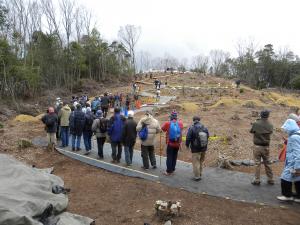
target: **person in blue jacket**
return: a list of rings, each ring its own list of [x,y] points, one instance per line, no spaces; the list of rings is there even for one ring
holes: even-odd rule
[[[282,196],[277,196],[277,199],[283,201],[294,201],[300,204],[300,129],[295,120],[289,119],[283,124],[282,128],[288,135],[288,140],[287,145],[285,165],[283,171],[281,175],[281,188]],[[296,194],[295,198],[293,197],[292,188],[293,183],[295,184]]]

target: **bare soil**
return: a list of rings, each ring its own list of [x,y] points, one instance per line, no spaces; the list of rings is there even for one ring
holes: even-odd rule
[[[229,225],[233,224],[238,225],[254,224],[275,225],[291,224],[298,225],[300,220],[299,210],[257,205],[233,201],[209,196],[190,193],[183,190],[168,187],[158,183],[122,176],[89,166],[63,156],[56,152],[50,152],[38,147],[32,147],[25,149],[19,149],[16,142],[20,138],[31,138],[45,135],[42,124],[38,122],[30,123],[17,122],[11,120],[4,122],[4,128],[0,135],[0,153],[9,154],[26,163],[42,168],[54,166],[54,173],[62,178],[65,182],[65,186],[71,188],[70,199],[68,211],[93,218],[98,225],[141,224],[147,222],[151,224],[165,224],[155,217],[154,204],[157,199],[168,200],[181,200],[183,206],[182,215],[173,221],[176,225],[200,224]],[[255,110],[259,111],[261,107],[248,108],[238,105],[210,108],[202,104],[210,100],[212,105],[221,98],[219,92],[215,92],[211,95],[210,91],[194,90],[185,90],[184,94],[179,91],[169,90],[165,92],[173,92],[180,97],[166,110],[161,109],[157,117],[160,122],[167,121],[168,113],[174,108],[178,109],[180,117],[187,128],[191,123],[193,114],[201,115],[202,121],[209,129],[212,136],[227,137],[230,141],[217,140],[210,143],[205,166],[215,166],[218,155],[225,155],[233,159],[252,159],[251,151],[252,137],[249,133],[250,125],[256,118],[251,116],[251,111]],[[187,86],[208,85],[215,85],[219,83],[224,86],[231,85],[231,81],[218,78],[206,78],[193,75],[183,75],[187,77],[178,76],[173,78],[168,78],[168,83],[172,85],[179,85],[183,83]],[[268,108],[272,109],[271,120],[276,128],[280,127],[290,111],[290,108],[276,105],[266,100]],[[239,93],[239,90],[233,90],[223,94],[228,97],[232,95],[238,99],[256,99],[260,97],[262,92],[248,89],[243,93]],[[276,159],[283,134],[278,128],[272,136],[272,157]],[[199,104],[199,110],[192,113],[177,106],[185,102],[194,102]],[[189,161],[191,156],[188,150],[183,146],[178,159]],[[283,166],[281,162],[273,165],[276,174],[279,175]],[[253,167],[235,167],[236,170],[253,173]],[[119,88],[114,88],[112,92],[130,90],[130,85]],[[238,113],[240,120],[231,120],[231,116]],[[136,119],[140,118],[142,114],[136,114]],[[155,148],[159,151],[159,140]],[[144,90],[150,87],[145,85]]]

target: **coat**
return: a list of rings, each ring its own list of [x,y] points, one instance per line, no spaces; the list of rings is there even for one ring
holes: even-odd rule
[[[94,114],[93,116],[92,112],[87,112],[85,115],[85,120],[84,127],[83,131],[87,133],[92,136],[92,126],[94,119]]]
[[[108,133],[110,137],[111,141],[112,142],[117,143],[122,141],[122,132],[125,120],[125,118],[118,113],[114,114],[110,119],[108,125]]]
[[[126,146],[134,146],[136,141],[137,133],[136,129],[137,125],[133,118],[128,118],[124,125],[122,135],[122,141],[125,147]]]
[[[69,106],[67,105],[66,105],[59,111],[58,116],[60,120],[60,126],[67,127],[69,126],[69,119],[71,112],[71,110]]]
[[[158,121],[151,116],[153,115],[144,115],[146,116],[142,117],[137,126],[137,132],[139,132],[142,128],[143,124],[146,124],[148,129],[148,136],[146,140],[145,141],[141,141],[141,144],[144,146],[154,146],[155,142],[156,134],[160,132],[161,130],[161,129],[160,125]]]
[[[163,124],[161,130],[162,128],[162,131],[166,132],[166,144],[169,145],[174,148],[179,148],[182,141],[182,135],[180,137],[180,138],[179,142],[171,142],[169,141],[169,137],[170,123],[171,125],[170,121],[168,121]],[[182,134],[183,126],[183,124],[181,120],[180,121],[179,119],[178,124],[181,130],[181,133]],[[175,120],[174,120],[175,122],[177,121]]]
[[[253,140],[254,145],[263,146],[269,146],[270,144],[271,135],[273,132],[273,125],[266,119],[259,119],[255,122],[254,122],[250,131],[250,133],[254,133]]]
[[[107,132],[102,133],[100,129],[100,121],[101,119],[104,124],[105,122],[107,126],[108,122],[109,121],[105,118],[96,118],[93,122],[92,126],[92,130],[95,134],[97,138],[102,138],[106,137],[107,133]]]
[[[281,175],[281,179],[291,182],[295,182],[300,181],[300,176],[295,176],[294,177],[290,170],[300,170],[300,129],[296,122],[292,119],[288,119],[284,124],[282,127],[285,131],[289,135],[287,144],[286,155],[285,165],[283,171]]]
[[[45,125],[45,129],[47,133],[55,133],[57,132],[58,124],[58,118],[56,113],[47,113],[49,114],[44,115],[41,120],[42,120],[42,121]],[[50,125],[47,124],[47,121],[51,121],[55,122]]]
[[[72,121],[72,127],[70,124],[70,128],[73,135],[80,136],[82,135],[85,123],[85,114],[80,110],[82,109],[77,110],[76,109],[71,117],[73,118],[69,121],[73,120]]]

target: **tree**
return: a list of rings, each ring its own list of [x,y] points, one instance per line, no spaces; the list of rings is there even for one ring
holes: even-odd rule
[[[208,70],[209,61],[209,57],[202,55],[198,55],[192,58],[192,67],[194,72],[206,74]]]
[[[214,74],[218,76],[222,75],[221,69],[221,65],[224,64],[229,57],[229,53],[225,52],[222,50],[211,50],[210,53],[210,58],[213,69]]]
[[[135,27],[137,26],[127,24],[124,27],[120,27],[120,29],[118,33],[118,35],[121,41],[129,53],[131,57],[131,63],[134,70],[135,72],[135,51],[136,45],[140,37],[141,33],[141,27]]]

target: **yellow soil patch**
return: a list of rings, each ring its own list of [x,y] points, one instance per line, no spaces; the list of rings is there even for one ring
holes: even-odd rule
[[[21,114],[17,116],[16,116],[14,120],[14,121],[21,122],[36,122],[40,121],[40,120],[44,114],[41,114],[35,117],[33,116]]]
[[[187,103],[182,103],[181,106],[184,111],[189,112],[197,112],[199,110],[199,106],[194,103],[186,102]]]
[[[300,107],[300,99],[297,98],[290,95],[284,96],[274,92],[270,92],[269,94],[269,98],[274,102],[277,104],[292,107]]]
[[[213,108],[223,106],[230,106],[239,105],[243,106],[252,105],[256,107],[262,107],[267,105],[265,104],[259,100],[243,100],[231,98],[221,98],[221,100],[220,100],[210,107]]]

